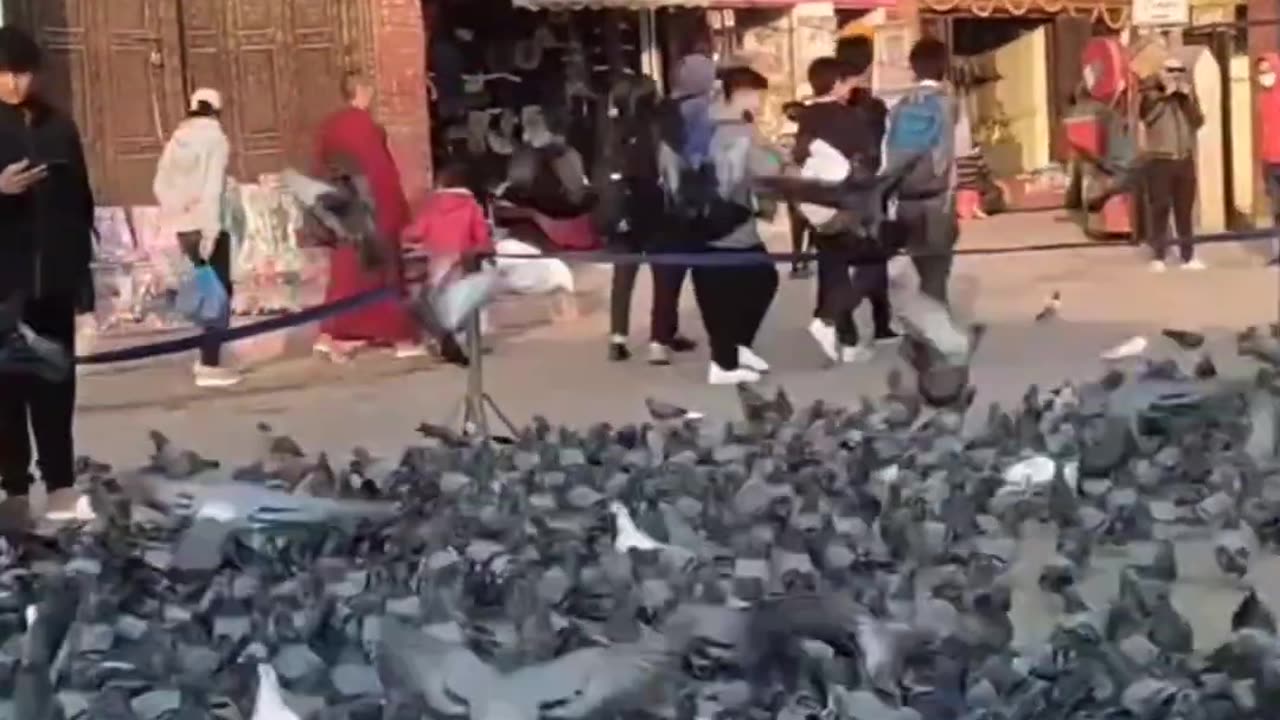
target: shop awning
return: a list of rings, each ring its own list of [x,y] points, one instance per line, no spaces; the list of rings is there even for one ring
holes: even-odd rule
[[[816,0],[513,0],[514,6],[534,10],[565,10],[615,8],[636,10],[669,7],[746,8],[787,7]],[[843,9],[870,9],[896,6],[898,0],[834,0],[833,6]]]

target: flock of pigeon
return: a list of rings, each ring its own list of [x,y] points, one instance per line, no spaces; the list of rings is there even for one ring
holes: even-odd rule
[[[1280,644],[1273,615],[1253,591],[1234,611],[1230,640],[1208,653],[1196,652],[1192,627],[1169,599],[1180,570],[1162,526],[1199,526],[1213,537],[1224,581],[1245,585],[1257,553],[1280,544],[1280,467],[1277,463],[1280,329],[1244,333],[1238,349],[1258,361],[1257,377],[1228,379],[1161,361],[1109,372],[1098,381],[1028,392],[1016,408],[975,410],[972,391],[927,401],[896,371],[882,395],[853,408],[794,405],[782,389],[772,396],[741,386],[742,421],[714,423],[686,409],[651,399],[648,422],[624,427],[557,428],[541,418],[504,444],[423,424],[423,442],[392,461],[358,449],[346,463],[311,454],[263,424],[261,460],[231,472],[154,432],[150,466],[122,473],[84,459],[79,465],[94,517],[83,524],[9,536],[0,554],[0,717],[28,720],[404,720],[464,716],[476,720],[570,720],[615,717],[685,720],[1082,720],[1089,718],[1216,720],[1274,717],[1280,705]],[[1014,643],[1010,573],[1029,522],[1055,526],[1058,555],[1039,574],[1039,590],[1062,608],[1056,629],[1044,647]],[[1154,553],[1133,557],[1110,604],[1090,606],[1079,593],[1095,546],[1153,541]]]

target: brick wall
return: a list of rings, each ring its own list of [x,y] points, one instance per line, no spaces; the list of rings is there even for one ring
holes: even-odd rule
[[[375,69],[378,89],[377,116],[386,129],[390,148],[397,162],[401,174],[405,192],[411,203],[416,202],[429,186],[431,171],[430,140],[430,121],[428,110],[426,63],[426,31],[424,27],[421,0],[368,0],[374,4],[373,22]]]

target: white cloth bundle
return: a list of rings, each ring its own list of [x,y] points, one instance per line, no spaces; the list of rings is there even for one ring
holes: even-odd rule
[[[536,246],[512,239],[500,239],[494,245],[499,256],[496,260],[498,273],[502,280],[502,290],[522,295],[538,295],[561,291],[573,293],[575,289],[574,277],[568,265],[562,261],[554,258],[523,259],[502,256],[526,256],[534,258],[542,254]]]

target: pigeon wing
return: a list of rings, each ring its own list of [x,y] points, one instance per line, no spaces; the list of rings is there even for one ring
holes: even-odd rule
[[[385,682],[419,693],[432,710],[449,716],[467,716],[470,705],[480,701],[493,691],[500,679],[495,671],[464,646],[445,642],[392,618],[385,618],[383,622],[377,656],[379,673]]]
[[[542,716],[566,720],[588,717],[607,708],[611,709],[644,693],[672,663],[676,656],[662,640],[657,638],[634,643],[626,643],[604,648],[588,648],[572,652],[548,663],[522,669],[505,678],[506,698],[537,708]]]

